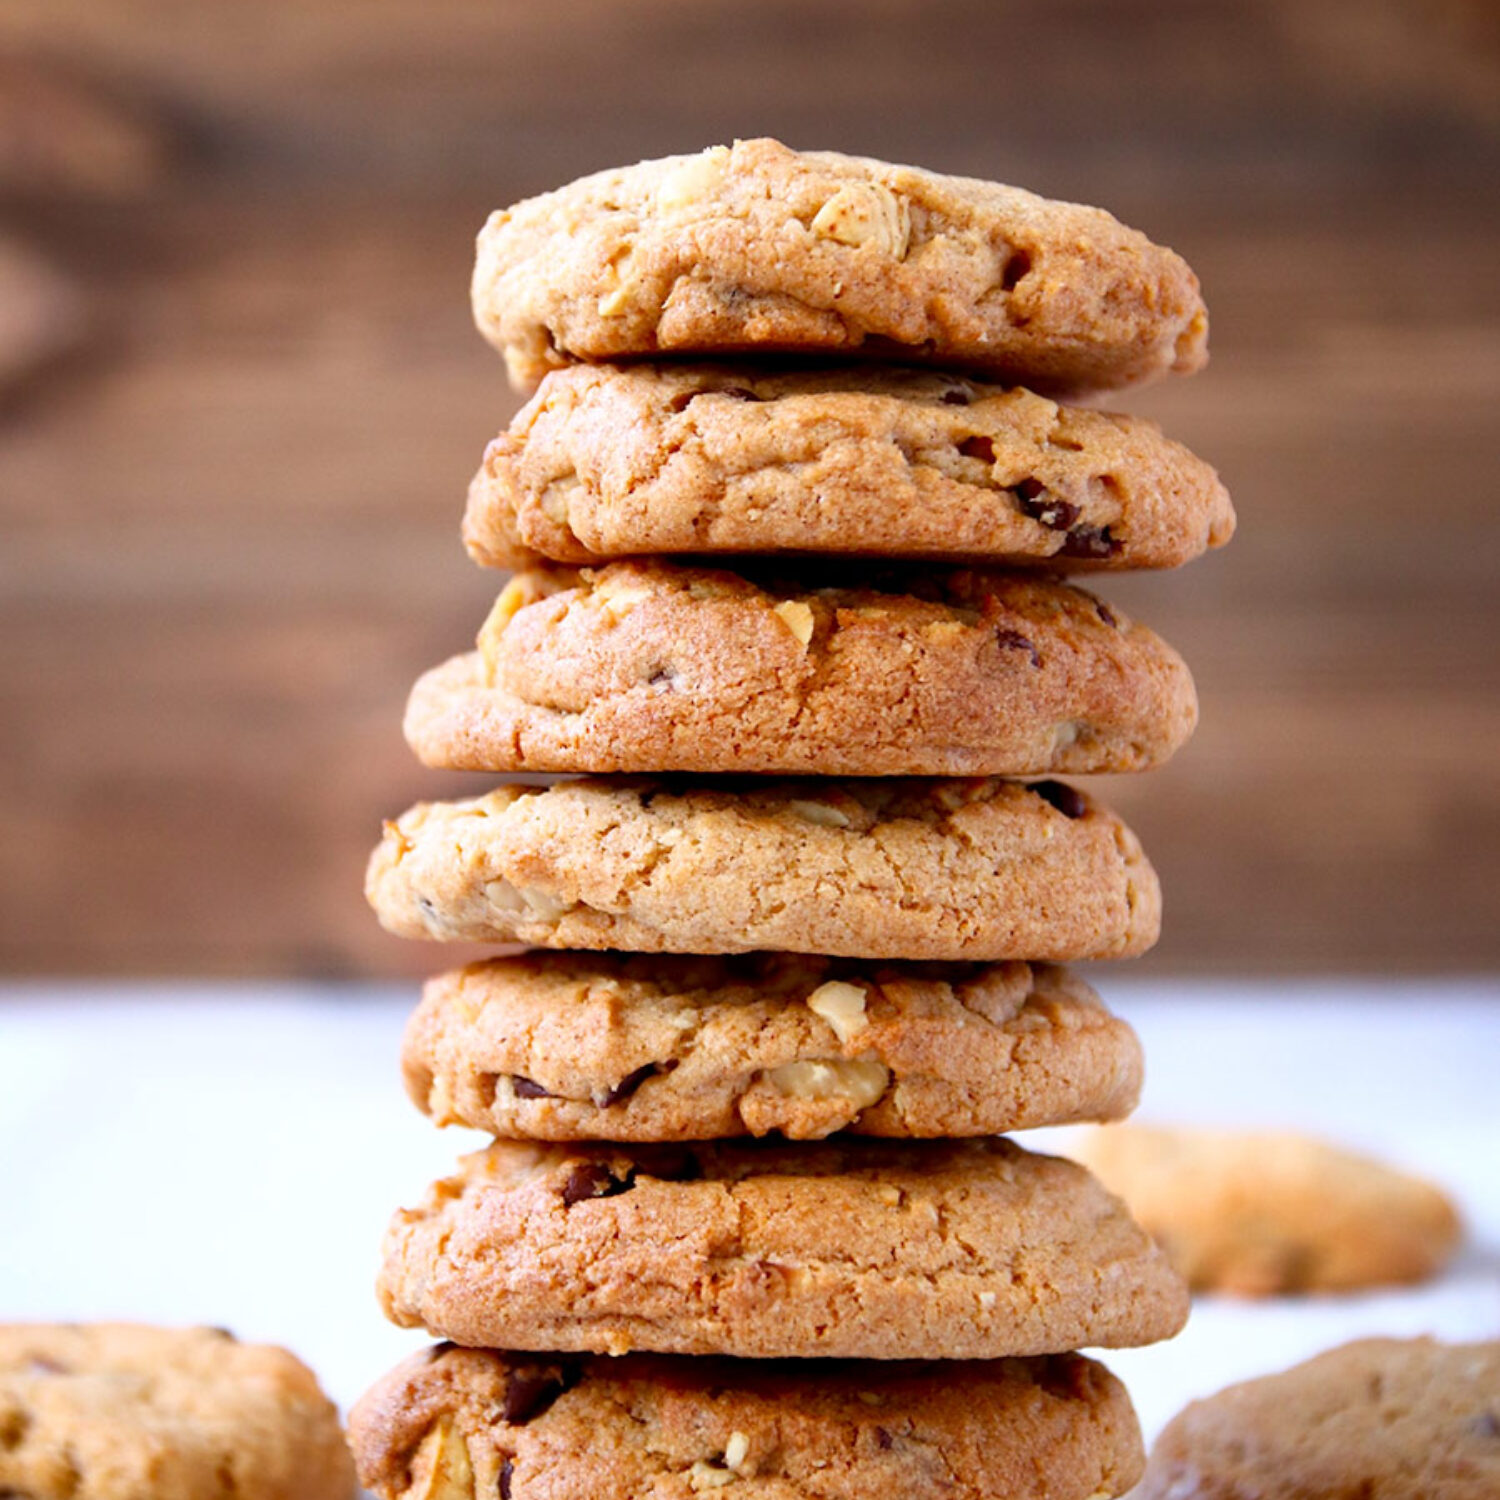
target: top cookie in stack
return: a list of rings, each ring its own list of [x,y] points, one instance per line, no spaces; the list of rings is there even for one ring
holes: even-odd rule
[[[1144,952],[1160,927],[1157,880],[1128,827],[1052,774],[1150,769],[1186,741],[1197,718],[1192,679],[1171,647],[1058,573],[1176,566],[1229,539],[1234,513],[1213,471],[1148,423],[1056,403],[1202,365],[1207,317],[1187,265],[1103,213],[984,183],[754,141],[593,176],[493,216],[479,238],[475,316],[534,398],[490,449],[470,491],[464,538],[478,562],[517,569],[470,652],[429,671],[412,691],[405,732],[427,765],[584,776],[416,808],[386,828],[367,886],[382,922],[407,936],[581,950],[498,959],[432,981],[403,1046],[407,1089],[433,1119],[486,1129],[498,1139],[391,1224],[380,1281],[386,1313],[479,1353],[440,1352],[389,1377],[354,1416],[362,1474],[386,1495],[685,1495],[735,1484],[743,1495],[941,1494],[1112,1496],[1133,1484],[1142,1460],[1127,1402],[1105,1373],[1067,1351],[1168,1338],[1186,1315],[1186,1288],[1121,1205],[1078,1168],[991,1138],[1007,1130],[1128,1114],[1141,1084],[1136,1039],[1060,961]],[[603,1366],[587,1356],[633,1352],[756,1360],[920,1361],[888,1379],[865,1365],[737,1368],[702,1359]],[[628,1442],[595,1434],[619,1405],[633,1411]],[[835,1453],[849,1484],[824,1486]]]
[[[793,151],[773,140],[754,140],[599,173],[492,215],[479,238],[472,294],[479,329],[504,353],[513,380],[521,389],[568,363],[653,355],[838,356],[966,370],[1055,396],[1118,389],[1173,371],[1192,373],[1206,360],[1207,316],[1195,277],[1184,261],[1098,209],[1050,201],[1018,189],[830,153]]]

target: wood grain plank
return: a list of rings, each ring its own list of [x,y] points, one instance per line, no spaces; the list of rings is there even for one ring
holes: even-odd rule
[[[1099,590],[1159,628],[1193,663],[1205,709],[1199,736],[1166,771],[1101,787],[1138,825],[1167,882],[1168,927],[1148,971],[1472,970],[1500,965],[1500,506],[1500,281],[1494,274],[1500,48],[1479,7],[1434,1],[1167,0],[954,0],[941,17],[908,0],[537,5],[373,0],[358,13],[279,0],[254,9],[153,0],[13,0],[0,15],[0,134],[7,79],[58,66],[164,132],[148,173],[110,193],[64,173],[0,195],[0,233],[78,289],[90,312],[90,344],[0,404],[0,766],[11,813],[0,849],[0,969],[31,972],[419,973],[454,955],[382,937],[362,905],[359,872],[381,819],[415,799],[485,784],[419,771],[399,741],[400,706],[416,672],[470,640],[500,581],[469,566],[455,535],[466,477],[516,403],[468,317],[466,286],[473,234],[488,208],[604,164],[758,131],[991,175],[1107,205],[1185,252],[1202,275],[1214,314],[1214,360],[1201,380],[1163,384],[1125,399],[1218,464],[1237,498],[1242,531],[1230,550],[1176,575],[1104,581]]]

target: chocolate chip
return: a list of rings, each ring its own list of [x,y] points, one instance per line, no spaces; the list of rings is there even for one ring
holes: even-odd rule
[[[943,404],[965,406],[971,404],[971,395],[967,390],[955,387],[945,391],[940,398]]]
[[[1030,789],[1069,819],[1075,820],[1084,816],[1087,810],[1087,804],[1081,793],[1067,784],[1051,779],[1030,784]]]
[[[599,1107],[608,1108],[630,1098],[645,1081],[659,1071],[669,1071],[676,1066],[677,1061],[673,1060],[662,1069],[655,1063],[648,1063],[630,1073],[601,1095],[595,1097],[595,1102]]]
[[[502,1403],[502,1413],[505,1421],[512,1425],[523,1425],[546,1411],[557,1398],[577,1382],[577,1372],[565,1366],[531,1365],[514,1369],[510,1372]]]
[[[958,444],[958,450],[962,455],[979,460],[988,464],[993,464],[995,457],[993,442],[989,437],[981,435],[973,435]]]
[[[502,1460],[499,1472],[499,1494],[500,1500],[511,1500],[512,1492],[511,1485],[514,1465],[512,1457],[508,1456]]]
[[[1058,555],[1086,559],[1102,559],[1112,556],[1120,550],[1120,543],[1111,536],[1108,527],[1100,528],[1085,526],[1077,526],[1070,530]]]
[[[623,1180],[616,1177],[604,1163],[583,1160],[573,1167],[563,1185],[562,1200],[566,1208],[586,1200],[614,1196],[627,1191],[634,1185],[634,1171],[629,1172]]]
[[[1492,1411],[1486,1411],[1479,1414],[1470,1424],[1470,1429],[1476,1436],[1486,1439],[1495,1439],[1500,1438],[1500,1418]]]
[[[509,1075],[513,1091],[518,1098],[529,1099],[550,1098],[555,1096],[549,1090],[529,1078],[519,1075]]]
[[[889,1451],[893,1446],[893,1439],[889,1431],[881,1426],[876,1426],[875,1431],[877,1443],[881,1451]]]
[[[676,681],[678,674],[675,668],[669,664],[653,666],[646,679],[649,686],[670,686]]]
[[[1113,628],[1119,628],[1119,621],[1107,604],[1097,599],[1093,602],[1098,616],[1104,623]]]
[[[1065,530],[1074,524],[1079,514],[1079,507],[1054,494],[1034,478],[1028,478],[1015,486],[1013,491],[1021,512],[1052,530]]]
[[[997,642],[1002,649],[1024,650],[1030,654],[1033,667],[1041,667],[1041,658],[1037,648],[1032,640],[1016,630],[1000,627],[996,627],[995,634]]]

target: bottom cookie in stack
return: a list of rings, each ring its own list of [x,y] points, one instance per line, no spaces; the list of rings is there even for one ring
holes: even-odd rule
[[[1134,1108],[1142,1076],[1138,1040],[1074,974],[1051,964],[877,961],[760,953],[738,957],[535,952],[480,964],[433,979],[407,1029],[402,1060],[409,1093],[435,1119],[504,1134],[394,1219],[386,1238],[379,1294],[392,1320],[455,1341],[408,1362],[372,1389],[353,1416],[352,1438],[366,1484],[387,1498],[677,1500],[731,1485],[744,1500],[1049,1496],[1053,1500],[1107,1500],[1136,1482],[1142,1463],[1138,1429],[1123,1387],[1075,1348],[1135,1346],[1173,1335],[1187,1316],[1185,1285],[1120,1203],[1075,1163],[1026,1151],[999,1133],[1034,1125],[1118,1118]]]
[[[932,1364],[758,1361],[652,1356],[554,1358],[439,1345],[407,1360],[368,1392],[351,1414],[350,1438],[362,1482],[385,1500],[683,1500],[724,1489],[738,1500],[924,1500],[928,1497],[1084,1500],[1119,1495],[1138,1480],[1144,1460],[1136,1420],[1122,1385],[1100,1365],[1079,1355]]]
[[[811,1144],[774,1141],[553,1145],[498,1140],[432,1189],[422,1207],[397,1213],[387,1237],[380,1296],[393,1320],[456,1339],[405,1362],[364,1396],[351,1417],[351,1439],[363,1482],[388,1500],[680,1500],[731,1485],[741,1500],[1002,1500],[1108,1500],[1136,1483],[1144,1460],[1128,1395],[1104,1367],[1069,1350],[1147,1344],[1178,1331],[1188,1311],[1184,1284],[1120,1204],[1076,1164],[1028,1152],[1005,1139],[894,1141],[841,1137]]]

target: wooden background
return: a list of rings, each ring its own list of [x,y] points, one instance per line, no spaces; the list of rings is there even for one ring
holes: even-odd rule
[[[707,0],[298,3],[294,0],[7,0],[0,12],[0,510],[0,966],[11,973],[417,973],[439,955],[380,935],[358,893],[380,815],[475,783],[417,770],[398,737],[409,679],[470,638],[498,584],[468,565],[455,536],[463,488],[485,441],[514,407],[496,358],[471,330],[465,296],[472,237],[488,209],[603,165],[758,133],[1004,179],[1106,206],[1189,256],[1212,305],[1214,361],[1206,375],[1131,398],[1221,467],[1240,507],[1241,535],[1228,552],[1175,575],[1103,586],[1183,648],[1198,676],[1205,718],[1197,740],[1163,773],[1110,785],[1163,871],[1169,910],[1157,971],[1479,970],[1500,964],[1500,502],[1500,198],[1500,8],[1485,0],[947,0]]]

